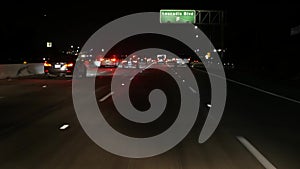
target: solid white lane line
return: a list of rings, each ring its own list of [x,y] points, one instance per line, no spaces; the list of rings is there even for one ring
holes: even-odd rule
[[[226,80],[240,85],[250,88],[254,90],[258,90],[257,91],[265,93],[279,98],[291,101],[297,103],[299,103],[300,105],[300,101],[290,98],[283,96],[267,91],[264,90],[256,87],[245,84],[231,79],[223,77],[220,76],[215,74],[210,73],[208,74],[215,76]],[[197,70],[202,72],[209,73],[204,71],[201,70]]]
[[[256,148],[252,145],[251,144],[248,140],[243,137],[239,136],[237,136],[237,138],[241,143],[242,144],[243,144],[254,157],[267,169],[276,169],[276,167],[267,160]]]
[[[189,89],[195,94],[198,92],[190,86],[189,85]]]
[[[109,93],[105,96],[99,100],[99,102],[103,102],[104,101],[111,96],[114,92],[111,92]]]
[[[245,84],[242,83],[234,80],[230,79],[227,78],[227,80],[238,84],[241,85],[242,85],[249,88],[265,93],[279,98],[287,100],[298,103],[300,103],[300,101],[290,98],[283,96],[267,91],[264,90],[256,87]]]
[[[65,124],[63,125],[58,129],[63,130],[64,130],[69,127],[69,124]]]

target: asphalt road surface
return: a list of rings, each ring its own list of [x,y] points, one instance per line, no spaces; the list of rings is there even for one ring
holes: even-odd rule
[[[99,147],[89,138],[80,125],[75,112],[72,99],[72,79],[55,78],[47,79],[38,76],[18,79],[10,79],[0,80],[0,110],[1,115],[0,122],[0,169],[92,169],[96,168],[111,169],[224,169],[245,169],[274,168],[295,169],[300,168],[299,155],[299,144],[300,140],[298,123],[299,103],[292,102],[233,82],[228,82],[228,93],[226,105],[222,120],[216,131],[207,142],[200,145],[197,141],[209,108],[205,104],[210,102],[210,87],[207,75],[203,72],[193,69],[194,74],[197,80],[201,97],[201,104],[197,121],[190,133],[180,143],[170,150],[157,156],[139,159],[127,158],[112,154]],[[176,118],[178,106],[178,90],[168,75],[153,69],[145,70],[133,79],[130,94],[133,105],[140,110],[147,110],[150,106],[147,100],[147,92],[154,88],[160,88],[164,90],[169,100],[164,115],[152,123],[141,125],[125,120],[116,110],[112,100],[110,86],[111,78],[114,70],[109,68],[103,68],[100,76],[96,78],[95,89],[98,105],[105,118],[117,131],[133,137],[149,137],[162,132],[169,127]],[[180,68],[171,68],[180,75]],[[129,69],[124,71],[136,71]]]

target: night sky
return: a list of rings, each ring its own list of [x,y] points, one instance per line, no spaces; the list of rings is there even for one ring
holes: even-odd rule
[[[109,1],[106,5],[101,1],[82,1],[81,3],[69,1],[65,2],[49,1],[36,3],[25,1],[21,3],[11,2],[2,6],[1,15],[1,25],[0,29],[2,42],[1,49],[1,63],[6,63],[9,57],[19,61],[28,58],[41,58],[41,57],[47,41],[52,41],[56,50],[64,50],[71,45],[82,46],[94,32],[107,23],[122,16],[138,12],[157,11],[161,9],[175,9],[224,10],[226,15],[225,38],[225,45],[233,58],[238,62],[245,63],[250,61],[259,64],[263,64],[267,59],[276,60],[281,59],[283,53],[293,53],[294,47],[290,47],[299,45],[299,35],[291,37],[290,32],[291,27],[300,25],[300,8],[296,2],[292,2],[284,1],[280,3],[276,2],[272,3],[259,1],[242,1],[238,2],[232,1],[185,1],[163,1],[159,3],[150,1],[142,1],[138,4],[128,1]],[[290,56],[291,60],[296,59],[297,55]],[[293,64],[291,62],[286,64]]]

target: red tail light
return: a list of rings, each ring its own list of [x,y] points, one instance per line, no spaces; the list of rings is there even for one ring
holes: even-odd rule
[[[51,64],[46,62],[45,61],[44,66],[49,67],[51,66]]]
[[[111,61],[115,62],[117,60],[114,58],[112,58]]]

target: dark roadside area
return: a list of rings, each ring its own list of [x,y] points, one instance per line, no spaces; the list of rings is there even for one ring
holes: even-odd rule
[[[239,82],[265,91],[286,97],[296,100],[300,101],[300,69],[295,71],[291,71],[291,73],[287,73],[289,71],[284,68],[281,69],[283,70],[277,69],[276,71],[265,68],[259,68],[255,69],[240,67],[241,68],[229,69],[225,69],[226,74],[226,78],[230,81],[231,80]]]

